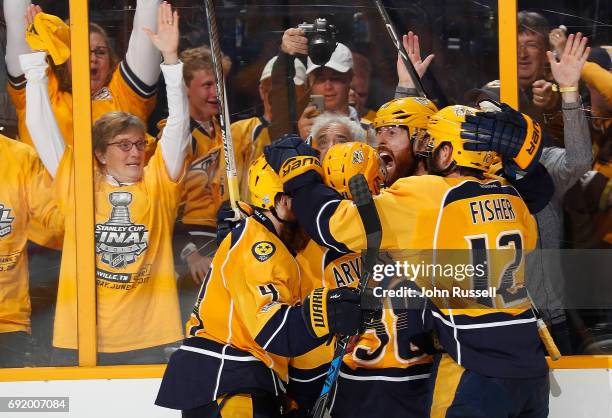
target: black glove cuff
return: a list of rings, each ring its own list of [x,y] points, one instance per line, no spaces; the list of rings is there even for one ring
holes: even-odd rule
[[[305,324],[306,324],[306,328],[310,336],[314,338],[320,338],[320,337],[316,335],[316,334],[312,328],[310,318],[310,295],[308,295],[304,300],[302,305],[301,308],[302,318]]]

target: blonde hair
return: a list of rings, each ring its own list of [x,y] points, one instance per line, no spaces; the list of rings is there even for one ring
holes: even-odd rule
[[[186,85],[190,84],[194,77],[194,73],[202,70],[212,72],[214,72],[211,49],[206,46],[201,46],[199,47],[191,48],[184,51],[180,54],[180,58],[183,63],[183,77]],[[222,63],[223,70],[225,74],[229,73],[231,66],[231,60],[227,56],[223,54]]]
[[[109,143],[113,138],[120,134],[132,131],[137,131],[145,133],[146,129],[144,123],[136,116],[127,112],[119,111],[113,111],[105,114],[94,123],[92,130],[93,146],[94,154],[99,153],[105,153]]]

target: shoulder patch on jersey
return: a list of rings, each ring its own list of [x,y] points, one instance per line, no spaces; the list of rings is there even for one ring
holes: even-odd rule
[[[252,248],[252,252],[254,256],[258,261],[263,262],[270,258],[274,253],[276,249],[274,244],[269,241],[259,241],[254,244]]]

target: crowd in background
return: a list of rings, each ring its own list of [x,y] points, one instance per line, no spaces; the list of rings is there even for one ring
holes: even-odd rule
[[[120,40],[109,37],[104,27],[90,22],[90,66],[95,164],[96,279],[98,283],[98,348],[102,364],[163,363],[174,343],[182,338],[184,325],[216,250],[217,212],[229,198],[219,119],[219,108],[211,50],[188,26],[189,21],[164,8],[158,15],[158,0],[138,0],[129,39],[122,41],[126,48],[116,48]],[[18,296],[21,301],[0,306],[0,348],[6,346],[15,356],[1,366],[76,364],[75,235],[71,145],[80,140],[72,130],[69,25],[25,0],[4,0],[5,31],[1,40],[7,70],[0,71],[0,82],[7,87],[0,95],[0,124],[4,127],[0,151],[5,162],[18,155],[24,173],[14,174],[23,189],[5,189],[6,193],[31,195],[18,208],[29,217],[18,226],[6,203],[0,202],[0,247],[8,232],[21,236],[0,257],[0,301]],[[549,62],[562,54],[571,31],[551,27],[542,13],[523,11],[518,16],[519,109],[541,123],[546,134],[542,163],[553,179],[555,189],[552,201],[537,215],[541,248],[611,249],[612,244],[612,48],[594,44],[581,74],[581,108],[564,108]],[[262,53],[257,64],[237,76],[232,68],[238,64],[224,55],[222,65],[230,91],[249,90],[260,102],[250,117],[235,118],[243,110],[239,96],[230,101],[231,127],[241,195],[247,201],[247,168],[287,127],[286,73],[291,70],[295,89],[298,133],[324,153],[337,142],[360,141],[379,146],[381,157],[397,178],[414,170],[395,148],[392,128],[378,144],[372,126],[379,104],[368,96],[380,97],[380,77],[375,72],[379,51],[370,55],[357,52],[340,43],[326,64],[317,65],[305,58],[308,50],[298,29],[290,28],[276,37],[276,45]],[[606,321],[604,312],[566,312],[556,285],[534,291],[565,354],[587,351],[572,329]],[[465,92],[464,97],[432,96],[440,109],[451,101],[474,106],[483,98],[499,99],[499,80]],[[443,56],[421,56],[418,37],[411,33],[404,39],[419,75],[423,76]],[[392,81],[396,97],[411,94],[413,87],[399,67]],[[545,268],[546,284],[562,277],[562,260],[553,260]],[[571,134],[582,129],[572,112],[586,112],[590,138]],[[124,304],[115,293],[134,289],[129,311],[122,311]],[[309,102],[311,94],[323,97],[323,104]],[[12,139],[27,144],[14,151]],[[15,354],[15,347],[28,347],[21,353]],[[9,290],[9,280],[19,284]]]

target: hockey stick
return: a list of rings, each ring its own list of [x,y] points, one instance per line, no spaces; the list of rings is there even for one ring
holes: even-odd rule
[[[374,0],[377,8],[382,18],[386,28],[397,50],[401,57],[404,64],[410,75],[418,95],[421,97],[427,97],[426,93],[422,84],[420,78],[408,56],[403,44],[398,36],[394,26],[381,0]]]
[[[382,229],[379,217],[370,191],[365,177],[361,174],[357,174],[349,180],[349,187],[353,197],[353,201],[357,208],[366,233],[366,242],[367,249],[364,257],[362,271],[358,287],[360,294],[366,287],[372,270],[376,260],[382,237]],[[338,335],[334,352],[334,356],[329,369],[320,395],[313,408],[312,416],[315,418],[321,418],[330,416],[330,394],[337,383],[341,364],[351,337]]]
[[[547,325],[541,317],[537,309],[533,300],[530,295],[528,289],[526,292],[529,300],[532,313],[536,319],[536,323],[538,331],[539,336],[549,355],[553,361],[559,360],[562,356],[549,330]]]
[[[232,139],[231,134],[228,106],[227,100],[225,94],[225,82],[222,67],[222,56],[221,52],[217,25],[213,2],[212,0],[204,0],[208,24],[208,28],[213,66],[215,75],[217,94],[220,104],[220,123],[226,168],[229,194],[231,207],[234,212],[234,218],[229,219],[235,221],[241,219],[241,213],[236,202],[240,200],[237,173]]]

